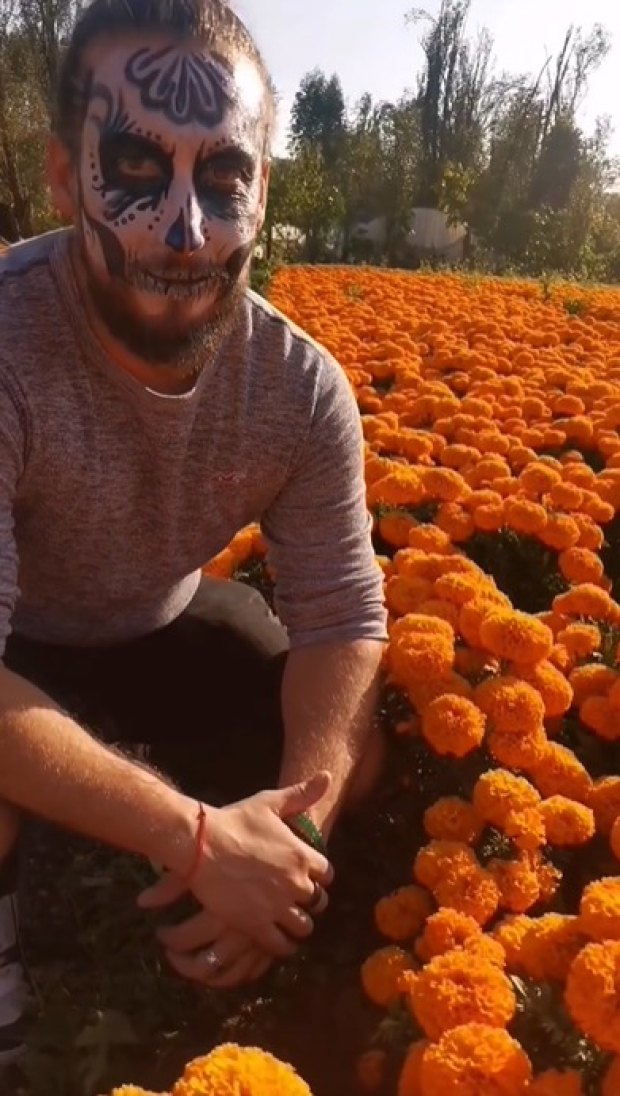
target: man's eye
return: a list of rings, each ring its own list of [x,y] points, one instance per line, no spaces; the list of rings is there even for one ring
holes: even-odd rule
[[[155,160],[147,157],[139,156],[122,156],[117,159],[116,165],[119,172],[128,177],[141,180],[159,179],[162,175],[161,167]]]
[[[213,185],[229,187],[233,187],[239,182],[240,174],[237,168],[231,166],[214,164],[205,166],[202,172],[202,181],[207,185]]]

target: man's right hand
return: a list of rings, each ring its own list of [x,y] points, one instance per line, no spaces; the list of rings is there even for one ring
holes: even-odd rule
[[[220,809],[208,807],[203,851],[192,879],[186,884],[174,873],[167,874],[140,895],[137,901],[142,908],[154,909],[170,905],[188,891],[192,892],[205,910],[247,935],[273,956],[288,957],[296,951],[295,941],[305,938],[312,932],[313,922],[303,907],[310,902],[316,889],[315,883],[326,889],[333,880],[333,870],[326,858],[295,835],[283,819],[292,815],[307,811],[322,799],[329,787],[329,773],[320,773],[301,785],[259,793],[245,800]],[[198,915],[183,924],[191,934],[192,948],[208,947],[212,942],[201,929],[202,918]],[[193,851],[188,849],[188,865]]]

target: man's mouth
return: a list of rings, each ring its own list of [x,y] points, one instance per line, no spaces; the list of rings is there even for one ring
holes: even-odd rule
[[[210,291],[225,288],[230,279],[225,272],[215,271],[200,275],[191,276],[179,274],[175,275],[161,275],[139,270],[132,272],[129,276],[130,284],[136,289],[166,296],[170,298],[183,299],[203,296]]]

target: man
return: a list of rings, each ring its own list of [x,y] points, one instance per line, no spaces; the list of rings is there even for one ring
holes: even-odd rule
[[[344,374],[326,352],[248,289],[249,264],[265,213],[274,94],[263,61],[249,33],[222,0],[97,0],[81,15],[64,60],[48,160],[51,197],[70,228],[13,246],[0,261],[0,785],[0,1063],[19,1053],[23,982],[15,949],[15,864],[20,818],[27,813],[150,859],[166,871],[138,900],[144,908],[162,907],[191,891],[200,912],[158,935],[178,974],[213,987],[256,980],[276,958],[291,956],[325,907],[333,872],[323,845],[345,804],[357,800],[377,772],[371,729],[385,630],[381,575],[373,557],[365,499],[359,414]],[[277,619],[256,592],[240,584],[201,579],[200,567],[252,520],[260,520],[275,575]],[[117,744],[150,744],[153,764],[175,744],[199,765],[202,784],[217,789],[226,806],[202,805]],[[252,757],[252,787],[240,786],[239,756]]]

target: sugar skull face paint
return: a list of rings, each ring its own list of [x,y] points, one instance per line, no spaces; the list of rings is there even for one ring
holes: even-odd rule
[[[249,263],[264,212],[266,184],[264,169],[264,91],[260,76],[250,61],[241,58],[233,62],[201,50],[194,44],[144,43],[114,46],[95,55],[90,73],[78,169],[78,224],[82,258],[93,303],[113,335],[146,360],[189,368],[188,353],[218,331],[246,283]]]

